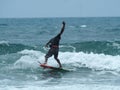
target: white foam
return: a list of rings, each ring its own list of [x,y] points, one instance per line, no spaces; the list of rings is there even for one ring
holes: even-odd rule
[[[39,66],[38,60],[39,62],[39,60],[43,60],[44,56],[44,54],[38,51],[30,50],[24,50],[18,53],[22,54],[21,58],[17,60],[14,64],[14,68],[20,68],[24,69],[29,68],[38,68]]]
[[[84,28],[88,26],[86,25],[81,25],[80,27]]]
[[[98,70],[115,70],[119,71],[120,67],[120,56],[118,55],[119,56],[114,56],[101,54],[97,54],[91,53],[89,54],[81,52],[76,52],[72,53],[70,52],[66,52],[64,53],[60,53],[60,56],[61,60],[65,60],[61,62],[68,64],[69,63],[81,63],[85,65],[87,66],[85,67],[87,67]]]
[[[4,44],[9,45],[9,42],[7,41],[0,41],[0,44]]]
[[[77,67],[81,67],[81,64],[92,69],[99,70],[112,70],[119,71],[120,69],[120,58],[119,54],[118,56],[107,55],[101,54],[88,53],[90,54],[87,53],[79,52],[60,52],[59,54],[59,58],[62,64],[66,64],[67,65],[72,63],[73,65]],[[37,61],[39,61],[43,63],[44,61],[44,59],[45,53],[39,52],[41,51],[29,50],[24,50],[18,53],[22,54],[21,58],[17,60],[14,64],[14,65],[18,67],[19,65],[19,67],[30,68],[28,67],[37,68],[39,66]],[[49,65],[53,65],[54,66],[58,65],[56,61],[55,61],[53,57],[51,58],[49,58],[48,63]]]
[[[120,49],[120,44],[114,42],[112,45],[114,46],[112,47],[117,47],[115,48]]]
[[[80,84],[81,85],[77,84],[79,85],[63,85],[49,86],[43,87],[45,86],[41,87],[43,86],[33,86],[29,85],[31,86],[18,87],[12,86],[0,87],[0,90],[119,90],[120,87],[119,86],[107,85],[97,85],[93,84],[95,85],[82,84],[84,85]]]

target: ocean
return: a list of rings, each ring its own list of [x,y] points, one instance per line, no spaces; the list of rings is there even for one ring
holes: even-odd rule
[[[87,17],[81,18],[74,18],[0,18],[0,90],[67,90],[119,90],[120,88],[120,17]],[[69,72],[56,71],[48,69],[44,69],[40,67],[38,61],[42,63],[44,62],[44,57],[48,50],[44,47],[46,43],[60,32],[62,25],[62,21],[66,22],[65,30],[61,38],[60,45],[59,58],[62,64],[63,68],[69,70]],[[52,56],[48,61],[48,65],[58,67],[57,63]]]

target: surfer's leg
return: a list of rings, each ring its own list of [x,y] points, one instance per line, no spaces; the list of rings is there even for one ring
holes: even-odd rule
[[[55,59],[59,65],[59,68],[62,68],[62,66],[59,59],[57,58],[55,58]]]
[[[47,64],[48,58],[52,56],[52,51],[51,48],[45,56],[45,60],[44,64]]]
[[[45,61],[44,64],[47,64],[48,59],[49,58],[45,57]]]
[[[59,59],[58,60],[58,56],[59,48],[56,48],[54,52],[54,57],[58,64],[59,64],[59,68],[62,68],[62,66]]]
[[[59,68],[62,68],[62,66],[60,62],[60,61],[57,56],[54,56],[55,59],[59,65]]]

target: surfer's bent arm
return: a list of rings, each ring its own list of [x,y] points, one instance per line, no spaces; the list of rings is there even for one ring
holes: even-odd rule
[[[45,47],[49,47],[48,46],[51,42],[51,41],[50,39],[48,43],[46,43]]]
[[[63,25],[59,34],[61,35],[64,31],[65,27],[65,22],[63,21],[62,23]]]

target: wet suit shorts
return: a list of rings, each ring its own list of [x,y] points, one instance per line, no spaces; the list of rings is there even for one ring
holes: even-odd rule
[[[55,59],[56,57],[57,59],[58,55],[59,48],[50,48],[50,49],[46,55],[45,57],[48,58],[52,56],[53,54]]]

